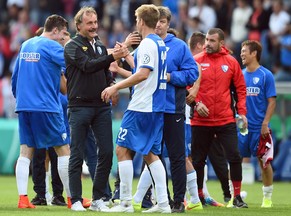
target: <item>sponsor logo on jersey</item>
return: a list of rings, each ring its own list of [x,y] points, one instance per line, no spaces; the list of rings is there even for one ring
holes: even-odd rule
[[[259,95],[260,91],[260,88],[256,87],[247,87],[247,96],[255,96]]]
[[[209,66],[210,68],[210,64],[208,63],[201,63],[200,65],[201,67],[202,72],[203,71],[208,69]]]
[[[20,55],[20,59],[22,59],[28,62],[37,62],[39,61],[41,57],[40,53],[30,52],[21,52]]]

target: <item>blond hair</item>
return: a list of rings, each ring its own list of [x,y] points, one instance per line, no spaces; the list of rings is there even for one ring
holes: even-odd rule
[[[138,19],[142,19],[144,21],[145,25],[151,28],[155,28],[160,16],[159,10],[158,10],[157,6],[156,6],[152,4],[145,4],[136,9],[135,14],[135,15]]]

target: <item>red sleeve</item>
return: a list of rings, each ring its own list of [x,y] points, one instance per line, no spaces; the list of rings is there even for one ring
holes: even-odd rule
[[[236,89],[237,97],[238,97],[237,106],[238,111],[237,109],[238,114],[246,115],[247,111],[246,106],[246,86],[243,74],[239,64],[237,61],[233,61],[233,65],[235,69],[234,71],[233,82]]]

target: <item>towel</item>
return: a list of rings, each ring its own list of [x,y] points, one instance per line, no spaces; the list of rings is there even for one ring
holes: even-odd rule
[[[260,138],[259,143],[257,151],[257,156],[262,160],[263,164],[263,168],[266,168],[269,163],[273,160],[274,151],[273,140],[271,134],[272,133],[270,129],[270,134],[265,138],[263,138],[261,134]]]

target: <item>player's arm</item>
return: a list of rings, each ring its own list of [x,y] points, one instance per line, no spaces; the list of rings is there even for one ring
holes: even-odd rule
[[[150,73],[150,69],[148,68],[140,68],[139,71],[124,80],[121,81],[112,86],[107,88],[104,90],[103,91],[101,95],[102,100],[107,102],[108,103],[111,97],[119,90],[133,86],[147,79]]]
[[[64,95],[68,94],[67,93],[67,80],[64,74],[64,73],[61,74],[60,83],[60,92]]]
[[[268,126],[271,118],[275,110],[276,106],[276,97],[272,97],[268,98],[268,104],[265,117],[263,121],[261,129],[261,133],[264,138],[270,133]]]
[[[200,64],[199,64],[196,62],[198,69],[199,74],[198,78],[192,86],[192,87],[188,89],[189,94],[188,95],[186,98],[186,102],[189,106],[194,101],[198,93],[200,87],[201,75],[201,68]]]
[[[118,66],[118,65],[117,61],[115,61],[111,63],[109,69],[109,71],[117,73],[123,77],[126,78],[132,75],[132,72]]]

